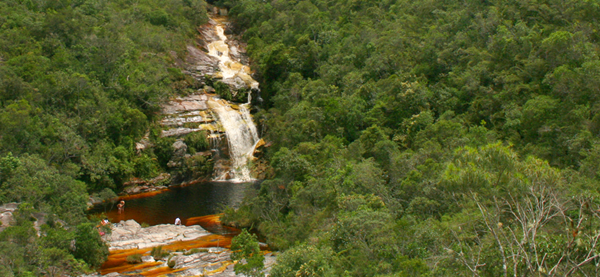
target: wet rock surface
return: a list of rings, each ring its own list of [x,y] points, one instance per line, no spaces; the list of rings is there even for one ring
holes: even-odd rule
[[[197,40],[197,45],[187,47],[188,55],[184,63],[184,72],[204,84],[204,88],[191,95],[178,97],[162,105],[162,137],[176,137],[173,147],[173,155],[167,166],[174,170],[183,167],[184,162],[196,156],[212,156],[216,161],[216,168],[223,164],[221,169],[215,169],[217,180],[251,180],[249,172],[235,172],[231,169],[247,167],[247,160],[254,151],[258,136],[250,114],[246,107],[228,102],[215,95],[215,89],[209,86],[221,82],[228,85],[233,96],[239,91],[247,90],[251,95],[259,92],[258,83],[252,79],[244,44],[225,35],[231,26],[220,17],[217,21],[211,18],[207,24],[198,28],[202,39]],[[163,224],[144,228],[132,219],[112,225],[112,232],[102,237],[110,247],[111,254],[102,269],[103,275],[99,273],[87,276],[242,276],[234,273],[234,263],[230,258],[231,251],[227,248],[231,242],[231,237],[211,234],[199,226],[193,225],[188,227]],[[189,155],[186,140],[192,132],[206,131],[211,150]],[[168,257],[152,257],[151,248],[159,246],[168,248]],[[275,256],[271,253],[265,253],[266,275],[275,261]],[[128,264],[125,258],[131,255],[142,255],[140,264]],[[247,146],[235,148],[240,144],[236,137],[245,138]],[[143,151],[147,146],[140,142],[139,151]],[[133,184],[134,188],[143,188],[145,184]],[[222,87],[215,86],[222,93]],[[239,125],[248,125],[242,129]],[[221,11],[217,10],[222,15],[227,15]],[[175,172],[172,178],[177,179]]]
[[[144,228],[134,220],[127,220],[111,226],[112,234],[102,237],[110,246],[111,256],[141,254],[141,264],[133,265],[118,266],[103,275],[99,273],[83,276],[87,277],[104,276],[127,276],[146,275],[151,272],[167,276],[245,276],[234,274],[234,263],[230,257],[231,252],[228,248],[220,247],[204,247],[174,251],[161,258],[151,256],[151,247],[163,246],[165,247],[185,241],[192,241],[208,237],[214,236],[199,226],[178,226],[170,224],[163,224]],[[276,259],[274,254],[270,252],[265,252],[265,275],[269,272]],[[172,267],[168,265],[170,260]]]

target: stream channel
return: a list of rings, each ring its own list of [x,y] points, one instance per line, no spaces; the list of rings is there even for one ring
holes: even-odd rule
[[[239,233],[239,230],[221,225],[218,214],[223,206],[236,207],[242,200],[247,189],[254,185],[256,180],[248,165],[254,160],[254,154],[260,142],[255,125],[249,112],[252,93],[258,93],[258,83],[250,76],[251,70],[246,64],[245,49],[240,42],[228,39],[224,33],[228,18],[212,16],[209,23],[198,28],[205,45],[188,46],[188,58],[184,72],[202,81],[208,76],[229,86],[232,94],[246,90],[248,94],[248,103],[243,104],[229,102],[210,92],[210,88],[206,87],[193,94],[177,97],[162,105],[162,136],[177,138],[172,148],[176,150],[168,166],[175,169],[185,163],[185,159],[193,159],[196,155],[211,156],[215,163],[212,181],[204,182],[192,181],[184,186],[173,186],[160,190],[121,197],[115,201],[98,204],[90,210],[90,215],[101,215],[116,223],[132,219],[141,224],[152,226],[162,224],[174,224],[176,218],[180,218],[184,225],[198,225],[213,234],[194,240],[165,245],[166,249],[187,249],[213,247],[228,247],[232,237]],[[132,272],[146,276],[158,276],[168,272],[172,273],[185,269],[170,269],[157,262],[134,265],[126,262],[126,256],[135,254],[148,255],[148,249],[111,250],[107,262],[101,267],[101,274],[116,272],[127,274]],[[185,136],[193,132],[207,132],[212,150],[195,154],[186,154]],[[125,200],[124,212],[118,213],[117,201]],[[229,262],[222,262],[225,267]],[[150,269],[156,265],[160,268]]]
[[[133,219],[141,224],[145,223],[149,225],[168,224],[173,224],[176,218],[180,218],[184,225],[198,224],[212,233],[224,235],[230,234],[228,229],[205,222],[194,220],[194,218],[220,213],[220,208],[224,206],[236,207],[241,201],[247,188],[251,187],[253,183],[220,182],[205,182],[182,187],[175,187],[154,193],[136,195],[120,198],[126,201],[124,212],[119,214],[115,202],[108,202],[95,206],[89,213],[94,214],[100,214],[104,213],[111,222],[118,222]]]
[[[159,191],[131,195],[118,198],[126,201],[124,213],[119,213],[115,202],[104,203],[96,205],[89,214],[104,214],[112,222],[133,219],[140,223],[151,225],[174,223],[175,218],[180,218],[185,225],[188,218],[217,214],[222,206],[234,207],[241,202],[247,188],[255,182],[248,164],[253,157],[253,153],[259,140],[257,132],[248,108],[251,97],[249,92],[248,103],[243,104],[229,102],[214,94],[206,93],[206,87],[193,94],[175,98],[162,105],[163,118],[160,123],[164,127],[162,137],[174,137],[178,140],[173,146],[175,154],[182,151],[181,145],[185,145],[185,134],[204,131],[208,133],[211,146],[212,159],[216,161],[212,181],[206,182],[188,182],[192,185],[170,187]],[[190,58],[184,71],[202,81],[207,75],[229,86],[232,93],[242,90],[257,91],[259,84],[250,76],[251,70],[246,64],[245,51],[238,41],[229,39],[223,32],[228,23],[226,17],[213,15],[207,24],[198,28],[205,45],[188,46]],[[171,163],[176,167],[183,163],[182,159],[194,157],[184,157],[180,156],[173,156]],[[207,155],[203,152],[195,155]]]

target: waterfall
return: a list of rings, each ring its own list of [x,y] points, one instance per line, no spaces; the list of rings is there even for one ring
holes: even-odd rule
[[[224,161],[220,161],[219,166],[215,169],[216,180],[228,180],[244,182],[252,180],[248,163],[258,139],[257,131],[249,112],[244,105],[239,106],[239,110],[233,109],[229,102],[211,97],[207,104],[217,115],[221,125],[225,132],[229,149],[230,169],[225,171]],[[258,89],[258,83],[250,77],[251,71],[249,67],[233,60],[230,55],[230,47],[227,43],[227,38],[224,32],[224,27],[217,23],[214,29],[218,39],[208,44],[208,55],[215,57],[219,60],[218,66],[220,71],[222,80],[239,78],[252,89]],[[252,93],[248,93],[248,103],[250,103]]]
[[[219,61],[218,66],[221,73],[220,77],[224,80],[228,79],[232,80],[238,78],[245,83],[252,89],[258,89],[259,83],[250,76],[251,70],[247,65],[244,65],[231,59],[229,45],[226,43],[227,39],[222,26],[216,24],[215,31],[219,39],[208,44],[208,55],[217,58]],[[249,92],[249,98],[248,103],[250,103],[251,96]]]
[[[209,107],[216,112],[222,126],[225,131],[230,153],[231,168],[227,176],[217,176],[217,180],[225,180],[243,182],[252,180],[248,163],[258,139],[256,128],[250,116],[249,112],[245,107],[241,106],[239,111],[235,110],[224,100],[212,98],[207,102]]]
[[[250,105],[252,90],[257,91],[260,84],[250,76],[252,70],[246,65],[242,64],[243,56],[238,43],[233,40],[229,41],[224,33],[224,22],[213,21],[201,30],[207,42],[208,53],[202,54],[200,50],[191,49],[189,53],[195,57],[196,63],[189,67],[194,76],[212,76],[213,80],[222,82],[228,85],[233,93],[244,89],[248,91],[248,103],[239,105],[224,100],[213,94],[201,91],[195,94],[178,97],[163,105],[163,113],[166,117],[160,122],[166,128],[162,132],[162,136],[179,137],[178,141],[185,141],[184,135],[203,130],[207,132],[207,136],[211,149],[210,154],[214,162],[213,180],[220,181],[244,182],[253,180],[249,164],[255,147],[259,140],[256,126],[254,124],[247,105]],[[172,167],[181,166],[184,157],[178,157],[170,163]],[[202,55],[215,57],[206,60]],[[207,155],[205,150],[201,155]]]

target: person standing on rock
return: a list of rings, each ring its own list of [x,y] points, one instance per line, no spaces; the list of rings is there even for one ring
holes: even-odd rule
[[[175,221],[175,225],[182,225],[180,218],[176,218]]]
[[[117,206],[119,215],[120,213],[121,215],[124,211],[125,201],[123,200],[122,199],[118,205]]]

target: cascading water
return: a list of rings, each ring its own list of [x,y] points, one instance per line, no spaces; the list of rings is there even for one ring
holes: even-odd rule
[[[163,106],[163,112],[166,116],[161,122],[167,129],[162,131],[162,136],[169,136],[178,137],[178,149],[186,143],[186,135],[193,132],[206,131],[211,150],[198,153],[193,155],[210,155],[215,162],[213,176],[213,180],[220,181],[246,182],[253,180],[250,168],[248,164],[253,154],[255,146],[259,140],[256,127],[246,106],[250,104],[250,97],[252,93],[248,93],[248,103],[240,105],[234,104],[208,93],[198,93],[175,99]],[[224,33],[223,23],[212,20],[202,31],[205,39],[210,41],[207,53],[194,48],[188,48],[190,52],[198,56],[212,56],[208,58],[198,58],[194,68],[209,70],[204,72],[198,72],[194,76],[212,75],[214,81],[219,81],[228,85],[231,89],[232,95],[242,90],[258,90],[258,83],[250,76],[251,71],[248,66],[241,64],[242,57],[235,41],[228,41]],[[187,159],[182,151],[182,156],[169,162],[169,166],[176,167],[186,164],[182,159]]]
[[[212,98],[206,103],[217,114],[222,126],[225,131],[228,144],[231,164],[230,172],[216,172],[216,180],[224,180],[244,182],[252,180],[248,163],[258,139],[258,135],[256,129],[249,112],[245,105],[241,105],[238,110],[233,109],[226,100]],[[208,46],[208,55],[215,57],[219,60],[218,65],[223,79],[239,78],[252,89],[258,89],[258,83],[250,75],[250,68],[231,59],[229,46],[226,42],[227,38],[221,25],[216,25],[215,30],[219,40],[211,42]],[[250,92],[247,105],[250,103]]]
[[[251,71],[249,67],[231,59],[229,46],[226,42],[227,38],[224,33],[223,27],[219,25],[216,25],[215,30],[220,40],[214,41],[208,44],[208,55],[216,58],[220,61],[218,65],[223,79],[232,79],[237,77],[247,84],[253,89],[258,89],[259,83],[250,76]]]
[[[249,159],[252,155],[255,146],[258,141],[258,136],[255,126],[250,117],[248,110],[242,107],[239,111],[232,109],[226,101],[213,98],[207,102],[210,108],[217,113],[221,123],[226,132],[230,155],[231,165],[231,170],[226,174],[229,176],[217,176],[217,180],[239,181],[240,182],[251,181],[252,179],[248,165]]]
[[[182,180],[190,186],[171,188],[151,198],[132,199],[128,201],[128,212],[123,213],[112,210],[111,218],[126,219],[133,218],[141,222],[153,224],[172,222],[175,217],[187,218],[187,224],[196,224],[200,222],[197,217],[216,212],[216,207],[225,204],[233,208],[239,204],[250,184],[245,182],[253,180],[249,164],[255,149],[259,143],[256,127],[246,106],[250,103],[250,93],[248,93],[248,104],[239,105],[228,102],[209,92],[215,92],[207,87],[195,93],[178,97],[162,105],[162,137],[175,137],[172,155],[167,165],[176,180]],[[234,41],[226,42],[222,24],[218,21],[226,18],[210,19],[208,24],[198,27],[206,42],[214,42],[207,46],[211,53],[206,53],[193,46],[188,46],[189,59],[186,63],[185,73],[189,74],[202,82],[206,81],[204,76],[211,76],[213,81],[220,81],[233,88],[232,94],[244,90],[258,91],[258,83],[250,77],[250,68],[240,63],[247,60],[241,43]],[[127,263],[118,252],[103,267],[104,272],[124,272],[140,274],[164,272],[165,266],[146,263],[141,267],[122,266]],[[214,180],[227,182],[203,182],[206,175],[194,175],[197,166],[204,166],[211,159],[215,162],[213,175]],[[205,132],[212,151],[189,151],[198,137],[196,132]],[[177,249],[184,247],[198,247],[197,241],[177,243]],[[211,238],[210,243],[222,246],[231,241],[229,237],[222,241]],[[152,147],[148,140],[145,145],[142,141],[136,144],[137,151],[144,151],[145,147]],[[189,272],[197,272],[203,268],[195,264]],[[168,271],[169,275],[177,275],[176,271]],[[189,275],[187,270],[182,275]],[[119,258],[119,263],[113,262]],[[203,148],[195,150],[208,150]]]

